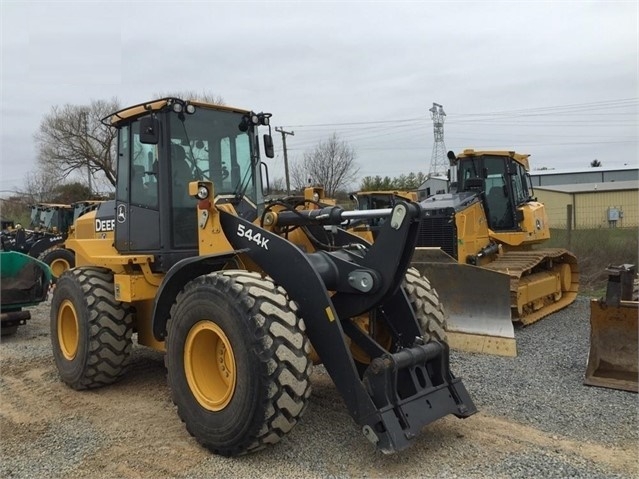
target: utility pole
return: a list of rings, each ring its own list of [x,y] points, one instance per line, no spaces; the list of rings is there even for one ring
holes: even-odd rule
[[[287,195],[290,195],[290,183],[289,176],[288,161],[287,152],[286,139],[286,135],[290,135],[294,136],[294,131],[288,132],[281,128],[275,127],[275,131],[281,133],[282,135],[283,148],[284,156],[285,176]]]

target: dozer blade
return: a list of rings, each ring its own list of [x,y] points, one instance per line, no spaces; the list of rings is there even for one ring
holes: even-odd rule
[[[584,384],[594,386],[618,389],[634,392],[638,392],[639,375],[637,362],[638,354],[638,325],[639,301],[620,301],[618,305],[607,305],[604,301],[592,299],[591,305],[590,325],[591,323],[590,350]]]
[[[511,315],[510,296],[510,279],[508,275],[470,265],[460,264],[439,248],[417,247],[412,258],[412,266],[419,270],[422,275],[426,276],[438,293],[448,315],[447,322],[448,343],[452,349],[504,356],[517,356],[516,345]]]

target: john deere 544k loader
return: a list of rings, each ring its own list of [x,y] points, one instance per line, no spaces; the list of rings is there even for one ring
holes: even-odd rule
[[[172,397],[188,431],[205,447],[224,456],[252,452],[277,441],[298,422],[309,398],[312,361],[323,363],[364,436],[385,453],[405,449],[425,425],[449,413],[464,418],[477,411],[462,383],[450,372],[441,305],[429,282],[409,266],[417,237],[420,209],[414,202],[401,202],[393,207],[373,246],[336,226],[359,212],[346,212],[338,207],[305,208],[286,201],[264,202],[257,126],[268,125],[272,115],[168,97],[120,110],[103,121],[118,129],[118,169],[115,201],[101,203],[96,210],[77,219],[65,246],[75,252],[77,267],[64,273],[57,283],[51,307],[52,346],[61,380],[76,389],[96,388],[114,382],[123,372],[135,330],[140,344],[164,351]],[[266,157],[273,157],[270,126],[263,143]]]

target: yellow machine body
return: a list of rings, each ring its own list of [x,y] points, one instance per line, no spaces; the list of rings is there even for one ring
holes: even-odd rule
[[[463,350],[510,356],[517,355],[513,321],[528,325],[570,304],[576,299],[579,281],[577,260],[571,252],[560,248],[544,249],[539,246],[550,237],[549,221],[544,205],[534,198],[528,174],[528,155],[509,151],[477,151],[468,149],[451,160],[457,172],[456,192],[434,195],[420,203],[424,210],[420,232],[412,264],[429,279],[438,292],[449,314],[448,329],[450,346]],[[374,237],[367,227],[354,227],[353,232],[370,240]],[[386,192],[392,198],[393,192]]]

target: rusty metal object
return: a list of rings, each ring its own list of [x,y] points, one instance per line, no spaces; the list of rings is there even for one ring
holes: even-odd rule
[[[609,275],[606,297],[598,300],[592,299],[590,321],[591,328],[590,349],[584,384],[594,386],[637,392],[639,388],[638,357],[638,330],[639,302],[633,293],[633,285],[636,275],[635,265],[625,264],[606,268]]]

